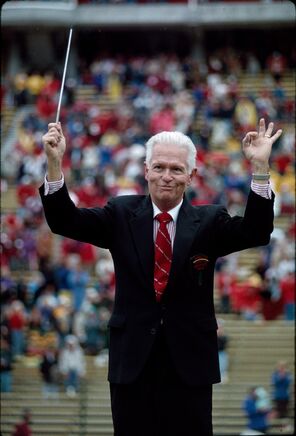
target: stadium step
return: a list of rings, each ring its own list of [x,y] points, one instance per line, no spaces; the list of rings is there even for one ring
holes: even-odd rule
[[[27,357],[15,363],[13,393],[2,394],[1,402],[2,436],[9,436],[13,427],[20,417],[24,404],[32,410],[33,430],[33,436],[70,436],[74,435],[93,436],[108,436],[113,434],[111,417],[109,387],[107,381],[107,366],[97,367],[95,356],[87,356],[87,375],[85,389],[75,398],[68,398],[64,393],[61,387],[58,399],[44,399],[42,395],[42,385],[38,367],[38,357]],[[294,330],[292,325],[288,325],[283,321],[271,321],[260,324],[225,317],[225,330],[229,336],[229,352],[230,356],[229,383],[214,385],[213,411],[214,435],[239,435],[246,426],[246,420],[241,407],[242,402],[250,387],[254,385],[260,385],[270,391],[270,380],[271,374],[278,360],[283,359],[287,360],[292,369],[294,362]],[[294,387],[291,393],[291,402],[287,424],[284,428],[281,420],[272,419],[270,434],[293,434],[292,426],[294,415]]]
[[[2,141],[4,137],[5,138],[8,133],[10,127],[14,118],[15,112],[15,108],[12,106],[3,105],[1,112],[1,135]]]

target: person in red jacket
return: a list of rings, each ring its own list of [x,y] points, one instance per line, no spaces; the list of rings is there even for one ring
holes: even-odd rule
[[[284,315],[286,320],[289,321],[294,321],[295,319],[295,276],[294,272],[290,271],[289,271],[286,276],[284,276],[280,282],[280,286],[284,308]]]
[[[9,328],[11,332],[12,344],[12,349],[13,357],[21,356],[24,352],[24,331],[27,320],[25,311],[23,303],[18,300],[14,300],[11,304],[8,311],[8,322]]]
[[[16,424],[15,428],[12,434],[12,436],[31,436],[32,434],[31,425],[30,427],[31,421],[31,411],[28,409],[24,409],[22,419],[22,421]]]

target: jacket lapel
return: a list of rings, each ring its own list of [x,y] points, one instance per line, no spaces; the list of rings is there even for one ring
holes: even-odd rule
[[[195,237],[200,224],[200,219],[198,216],[197,209],[193,208],[185,197],[178,216],[177,223],[176,232],[173,250],[173,254],[172,265],[168,285],[168,290],[171,284],[175,283],[175,278],[180,270],[182,269],[185,261],[186,261],[190,248]]]
[[[134,211],[134,215],[130,221],[130,227],[133,239],[140,262],[144,278],[145,278],[145,282],[153,291],[153,282],[154,260],[153,226],[153,210],[150,197],[148,196],[143,201],[139,208]]]

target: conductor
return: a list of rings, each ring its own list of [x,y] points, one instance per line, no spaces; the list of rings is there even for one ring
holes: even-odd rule
[[[150,138],[146,145],[145,177],[148,183],[148,195],[130,195],[113,198],[102,208],[77,208],[70,199],[62,172],[62,162],[66,144],[60,123],[50,123],[43,140],[48,162],[48,171],[40,191],[46,218],[52,232],[110,250],[114,263],[116,282],[114,309],[109,322],[110,340],[108,380],[110,384],[112,414],[115,436],[212,436],[212,384],[220,382],[217,342],[217,324],[214,311],[213,292],[214,267],[218,257],[247,248],[268,244],[273,227],[273,210],[274,196],[269,185],[269,161],[272,145],[283,131],[273,132],[273,123],[266,124],[261,118],[257,131],[247,133],[242,142],[244,155],[251,163],[252,179],[244,215],[231,217],[222,205],[191,206],[184,193],[196,174],[196,149],[190,138],[179,132],[161,132]]]

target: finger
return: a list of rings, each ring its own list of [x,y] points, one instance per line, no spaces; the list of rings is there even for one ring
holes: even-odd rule
[[[48,134],[55,138],[56,142],[60,142],[63,137],[63,133],[61,130],[61,126],[56,123],[50,123],[49,125],[49,129],[47,133]]]
[[[45,136],[47,135],[48,138],[53,138],[57,141],[59,141],[61,136],[59,132],[54,128],[51,128],[47,133]]]
[[[266,131],[264,135],[264,136],[269,137],[273,136],[272,135],[272,132],[274,127],[274,123],[272,122],[270,122]]]
[[[50,131],[45,135],[44,136],[45,140],[50,141],[54,141],[58,142],[60,140],[60,136],[59,133],[54,130],[51,131]]]
[[[59,140],[61,139],[62,135],[63,134],[58,131],[57,130],[56,128],[52,128],[48,131],[47,135],[48,134],[54,137],[55,137]]]
[[[253,139],[256,139],[258,135],[259,134],[255,131],[250,131],[252,132],[248,132],[243,140],[243,142],[249,142]]]
[[[48,129],[54,128],[58,128],[58,123],[49,123],[48,125]]]
[[[55,129],[61,134],[62,134],[62,130],[60,122],[56,123],[49,123],[48,126],[49,131],[54,128]]]
[[[242,143],[245,144],[248,140],[247,134],[242,140]]]
[[[58,142],[58,138],[57,135],[50,133],[52,134],[48,133],[42,137],[44,145],[50,145],[51,147],[56,146]]]
[[[249,147],[251,143],[252,135],[251,137],[250,133],[251,132],[247,133],[245,137],[243,138],[242,143],[243,148]]]
[[[279,129],[271,138],[273,144],[279,137],[280,137],[282,133],[282,129]]]
[[[266,129],[265,126],[265,119],[263,118],[261,118],[259,122],[259,133],[260,135],[264,135]]]
[[[55,128],[51,128],[48,132],[47,135],[51,137],[57,137],[59,134]]]
[[[57,129],[61,135],[63,134],[61,124],[59,121],[57,124]]]

